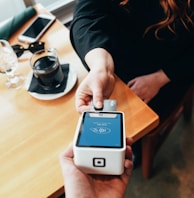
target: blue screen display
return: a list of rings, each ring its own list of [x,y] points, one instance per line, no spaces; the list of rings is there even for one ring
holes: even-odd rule
[[[119,148],[123,147],[123,118],[122,113],[116,112],[117,113],[113,113],[101,112],[102,113],[96,112],[92,113],[88,112],[85,112],[83,117],[83,121],[81,126],[77,143],[77,146],[88,147],[102,147]]]

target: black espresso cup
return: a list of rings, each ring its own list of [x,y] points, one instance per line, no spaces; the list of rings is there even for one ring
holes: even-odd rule
[[[63,81],[64,75],[63,71],[59,61],[57,53],[55,49],[51,48],[52,49],[47,49],[41,50],[33,54],[30,60],[30,63],[33,70],[34,75],[37,79],[40,85],[43,89],[48,90],[54,89],[60,86]]]

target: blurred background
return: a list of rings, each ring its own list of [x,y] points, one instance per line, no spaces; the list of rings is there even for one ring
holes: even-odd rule
[[[54,0],[56,1],[50,0],[1,0],[0,3],[0,14],[1,12],[0,18],[0,22],[1,22],[15,15],[24,9],[25,9],[26,6],[33,5],[37,3],[38,3],[42,4],[45,8],[53,14],[64,24],[68,23],[72,20],[72,16],[73,8],[75,4],[75,0]]]

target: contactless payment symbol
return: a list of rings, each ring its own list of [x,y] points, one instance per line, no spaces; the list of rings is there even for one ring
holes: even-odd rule
[[[93,128],[90,128],[91,131],[98,134],[107,134],[111,132],[111,129],[106,127],[97,127]]]

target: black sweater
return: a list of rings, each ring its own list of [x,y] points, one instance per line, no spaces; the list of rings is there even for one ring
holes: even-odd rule
[[[175,26],[176,34],[174,34],[166,28],[159,31],[160,40],[157,40],[154,35],[154,28],[143,37],[143,33],[147,27],[160,21],[164,16],[162,7],[160,5],[159,0],[130,0],[130,5],[125,7],[120,6],[118,0],[78,0],[75,8],[73,21],[70,30],[70,36],[72,44],[74,48],[83,62],[87,69],[89,69],[84,61],[84,58],[87,52],[95,48],[103,48],[110,52],[114,60],[115,66],[115,72],[120,78],[126,82],[136,76],[150,73],[162,69],[172,81],[183,81],[189,78],[193,80],[194,60],[194,29],[190,26],[190,31],[187,31],[183,26],[178,18],[175,20]],[[191,0],[192,9],[194,1]]]

